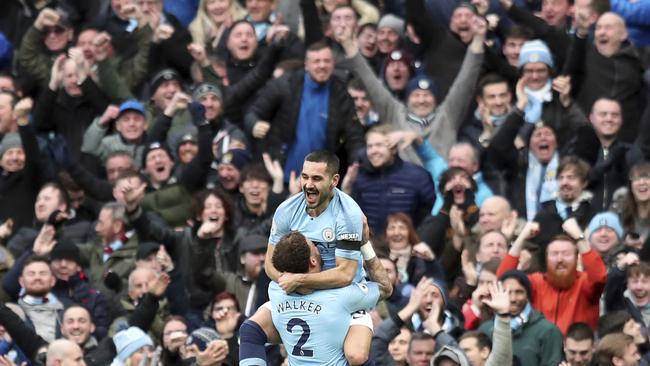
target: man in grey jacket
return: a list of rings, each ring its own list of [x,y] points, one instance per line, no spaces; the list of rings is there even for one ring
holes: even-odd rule
[[[356,37],[352,34],[352,30],[343,26],[334,30],[335,37],[345,50],[347,58],[351,60],[352,70],[368,91],[368,95],[380,118],[380,123],[388,123],[400,130],[416,131],[428,139],[436,151],[442,156],[447,156],[449,150],[456,140],[457,131],[462,123],[471,101],[468,95],[473,95],[476,82],[479,75],[484,53],[484,43],[486,31],[485,21],[477,19],[473,25],[475,30],[473,38],[468,49],[460,71],[445,99],[439,104],[435,97],[434,82],[425,77],[419,77],[412,79],[407,87],[406,97],[407,105],[403,104],[391,94],[375,75],[371,67],[359,52]],[[402,154],[402,158],[422,165],[421,161],[412,147],[407,147]]]
[[[44,257],[32,256],[26,260],[19,281],[24,291],[17,303],[24,312],[29,322],[31,322],[37,334],[50,343],[56,338],[61,321],[61,314],[63,310],[63,305],[51,292],[56,280],[50,268],[49,260]]]

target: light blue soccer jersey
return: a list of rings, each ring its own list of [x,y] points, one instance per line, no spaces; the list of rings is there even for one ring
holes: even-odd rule
[[[340,241],[361,241],[363,228],[362,212],[359,206],[350,196],[335,188],[333,197],[325,211],[317,217],[312,217],[307,214],[306,201],[302,192],[292,196],[283,202],[277,209],[274,215],[269,241],[271,245],[276,245],[282,237],[292,231],[298,231],[313,242],[319,250],[324,263],[322,270],[336,267],[335,256],[358,261],[359,263],[354,282],[361,282],[365,278],[359,251],[338,249],[336,243]]]
[[[319,290],[307,295],[287,294],[274,281],[269,286],[269,296],[272,307],[272,320],[281,337],[288,354],[289,365],[293,366],[314,365],[348,365],[343,349],[344,340],[348,332],[351,318],[350,314],[356,311],[370,308],[375,306],[379,298],[379,288],[375,282],[355,283],[342,288]]]

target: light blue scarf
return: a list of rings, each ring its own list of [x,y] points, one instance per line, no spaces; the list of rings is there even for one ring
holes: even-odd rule
[[[526,216],[528,221],[533,220],[540,207],[540,203],[553,199],[557,188],[556,174],[559,163],[559,155],[556,151],[551,160],[545,165],[538,161],[532,152],[528,151],[528,166],[526,178],[525,196],[526,202]]]
[[[526,87],[524,89],[528,97],[528,103],[524,110],[524,118],[527,123],[533,124],[537,122],[541,119],[543,108],[543,103],[551,101],[553,96],[552,93],[552,86],[550,78],[544,86],[537,90],[532,90]]]
[[[510,326],[513,332],[520,328],[524,325],[529,321],[531,312],[532,312],[532,308],[530,304],[530,302],[528,302],[522,312],[516,316],[513,316],[510,321]],[[495,316],[495,318],[495,323],[497,320]]]

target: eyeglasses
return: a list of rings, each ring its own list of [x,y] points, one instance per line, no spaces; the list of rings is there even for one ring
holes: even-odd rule
[[[66,28],[60,25],[58,25],[51,27],[47,27],[43,29],[43,33],[46,35],[53,33],[57,35],[59,35],[63,33],[67,30]]]
[[[650,180],[650,174],[641,174],[643,175],[634,176],[630,177],[630,180],[633,182],[637,182],[643,180]]]

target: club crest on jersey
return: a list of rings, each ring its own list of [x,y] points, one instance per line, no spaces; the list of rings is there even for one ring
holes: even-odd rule
[[[334,233],[332,229],[330,228],[325,228],[322,232],[322,236],[325,241],[329,242],[334,240]]]

